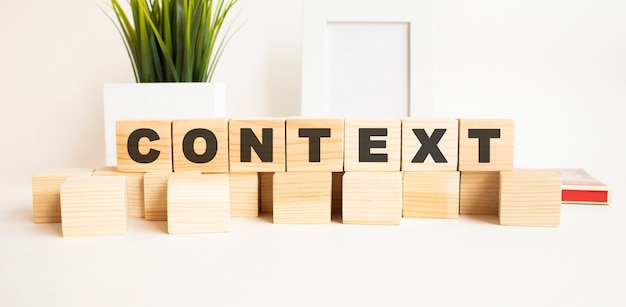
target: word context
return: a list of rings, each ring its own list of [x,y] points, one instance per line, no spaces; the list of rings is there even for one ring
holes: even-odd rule
[[[272,214],[274,223],[330,223],[332,212],[341,213],[343,224],[400,224],[401,218],[457,218],[459,214],[497,214],[502,225],[558,227],[560,221],[561,181],[557,173],[513,171],[514,122],[507,119],[461,119],[437,118],[373,119],[295,118],[256,119],[140,120],[125,120],[116,122],[117,166],[91,170],[87,169],[44,172],[33,177],[33,208],[35,223],[62,222],[63,236],[113,235],[126,233],[128,216],[168,222],[168,233],[200,233],[229,231],[229,217],[255,217],[261,212]]]

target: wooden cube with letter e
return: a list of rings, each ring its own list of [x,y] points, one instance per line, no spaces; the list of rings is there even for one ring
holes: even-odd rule
[[[172,171],[172,153],[171,130],[171,121],[161,120],[121,120],[116,123],[117,171],[125,172]]]
[[[344,124],[344,171],[348,172],[357,171],[400,171],[401,142],[401,121],[398,119],[345,119]]]
[[[213,119],[177,120],[172,121],[172,139],[173,161],[173,168],[175,172],[189,171],[193,172],[216,173],[223,173],[229,171],[229,163],[228,140],[229,133],[228,128],[228,119],[224,118],[217,118]]]
[[[458,164],[458,144],[459,140],[458,127],[458,120],[450,118],[404,118],[402,121],[402,171],[456,171]]]
[[[231,119],[229,122],[229,150],[230,172],[281,172],[285,171],[285,118],[268,118],[266,119]]]
[[[300,171],[307,172],[311,171],[332,172],[343,172],[343,119],[325,118],[289,118],[286,123],[287,145],[287,171],[291,172],[296,171]]]

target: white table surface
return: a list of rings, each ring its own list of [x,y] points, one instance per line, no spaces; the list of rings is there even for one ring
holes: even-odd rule
[[[60,224],[32,224],[30,186],[4,186],[0,201],[0,306],[305,306],[438,306],[626,306],[626,213],[623,196],[616,192],[611,206],[563,205],[560,228],[533,228],[500,226],[496,216],[462,216],[457,220],[403,219],[401,226],[343,225],[337,220],[325,225],[273,225],[269,216],[252,219],[232,219],[231,232],[223,234],[166,235],[166,223],[131,219],[127,236],[118,237],[62,238]]]

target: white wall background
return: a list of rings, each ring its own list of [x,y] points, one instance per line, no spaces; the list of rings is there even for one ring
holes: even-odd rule
[[[578,166],[587,168],[610,184],[625,170],[621,131],[626,131],[626,2],[622,0],[572,0],[513,1],[479,0],[474,1],[438,0],[435,6],[435,115],[458,117],[513,117],[516,121],[516,165],[522,167],[551,167]],[[95,4],[99,1],[69,0],[4,1],[0,16],[0,101],[2,105],[1,138],[4,181],[27,186],[33,173],[44,168],[85,166],[96,167],[104,164],[104,145],[102,111],[102,84],[110,82],[133,82],[131,67],[115,28]],[[233,117],[276,116],[298,115],[300,110],[301,56],[301,0],[241,0],[239,6],[242,12],[239,19],[248,21],[231,42],[214,78],[228,84],[229,113]]]

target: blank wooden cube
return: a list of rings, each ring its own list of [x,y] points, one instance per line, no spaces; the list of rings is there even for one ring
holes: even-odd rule
[[[287,131],[287,171],[312,171],[339,172],[343,171],[343,119],[315,118],[289,118],[286,123]]]
[[[171,122],[163,120],[119,120],[116,124],[117,162],[117,169],[121,172],[140,172],[163,171],[172,171],[172,151],[171,128]]]
[[[402,215],[406,218],[458,218],[459,213],[460,173],[457,171],[433,171],[429,172],[404,172],[403,191],[403,204]]]
[[[32,177],[33,220],[34,223],[56,223],[61,222],[60,193],[60,188],[62,184],[66,179],[74,177],[90,177],[93,169],[81,168],[69,168],[67,169],[55,169],[43,171],[36,174]]]
[[[285,171],[285,118],[268,118],[266,119],[231,119],[229,122],[229,148],[230,172],[281,172]]]
[[[344,171],[348,172],[355,171],[400,171],[401,137],[401,123],[400,119],[345,119],[344,126]]]
[[[182,174],[175,173],[169,178],[167,194],[168,202],[167,209],[168,231],[171,234],[179,234],[202,233],[225,232],[229,230],[230,213],[229,204],[229,179],[227,174],[210,174],[204,175]]]
[[[61,187],[61,199],[62,231],[64,237],[98,236],[117,235],[126,235],[128,220],[127,216],[126,177],[120,176],[107,176],[105,177],[76,177],[67,179]]]
[[[145,173],[143,182],[144,184],[143,188],[144,188],[145,219],[151,221],[167,221],[167,183],[172,172],[148,172],[150,173]]]
[[[447,118],[404,118],[402,121],[402,171],[457,171],[458,161],[459,124],[457,119]]]
[[[259,176],[258,173],[228,173],[230,188],[230,217],[258,217],[259,211],[259,184],[258,180]]]
[[[504,171],[500,173],[500,201],[499,216],[501,225],[527,226],[550,227],[558,227],[560,223],[561,193],[561,179],[558,173],[542,171]]]
[[[217,119],[175,120],[172,123],[172,139],[173,161],[173,168],[175,172],[183,172],[183,171],[211,173],[224,173],[229,171],[229,157],[228,138],[229,134],[228,127],[228,119],[225,118]]]
[[[273,177],[273,222],[284,224],[311,224],[330,223],[331,219],[331,196],[332,172],[276,172]]]
[[[273,179],[274,173],[270,173],[264,172],[266,173],[259,173],[259,177],[260,183],[259,187],[260,201],[260,213],[273,213]]]
[[[392,225],[399,225],[402,217],[402,172],[346,172],[343,176],[342,215],[343,223],[348,224],[369,224]]]
[[[132,172],[119,172],[115,167],[107,166],[105,167],[97,168],[92,175],[95,176],[126,176],[128,211],[128,217],[135,218],[142,218],[145,216],[144,201],[144,173]]]
[[[460,214],[465,215],[497,215],[499,203],[499,172],[461,172],[460,178]]]
[[[514,121],[510,119],[459,119],[459,171],[492,171],[513,170],[514,148]]]

